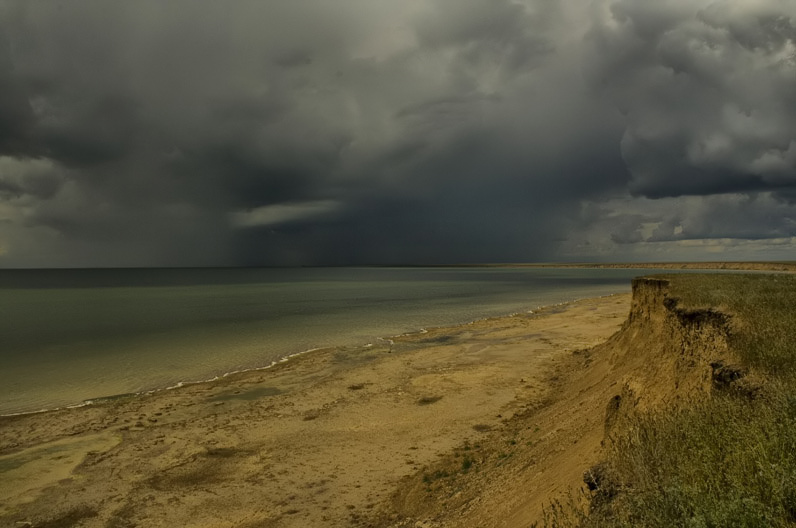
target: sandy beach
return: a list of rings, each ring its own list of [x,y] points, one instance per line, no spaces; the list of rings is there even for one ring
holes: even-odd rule
[[[596,396],[593,405],[564,401],[584,391],[571,381],[592,360],[585,351],[616,333],[629,312],[629,293],[547,308],[535,313],[486,320],[399,337],[376,346],[313,351],[265,370],[234,374],[219,380],[139,396],[111,399],[83,407],[0,419],[0,526],[57,527],[209,526],[216,527],[402,526],[525,526],[539,518],[542,504],[578,483],[584,467],[597,458],[605,400]],[[512,457],[516,449],[524,449],[524,457]]]

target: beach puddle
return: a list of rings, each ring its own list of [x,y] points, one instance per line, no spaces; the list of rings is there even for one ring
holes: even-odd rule
[[[31,448],[12,454],[0,456],[0,514],[10,512],[15,505],[33,501],[41,490],[71,476],[72,472],[86,457],[89,453],[107,451],[117,445],[122,440],[119,436],[106,433],[84,437],[64,439]]]
[[[218,402],[228,401],[237,399],[239,400],[252,401],[261,398],[274,396],[282,394],[284,391],[275,387],[261,387],[244,391],[229,392],[220,394],[209,398],[209,401]]]
[[[395,342],[386,341],[386,344],[360,346],[352,347],[337,347],[332,350],[332,362],[336,365],[341,365],[350,368],[363,365],[379,359],[388,353],[397,352],[399,348]]]

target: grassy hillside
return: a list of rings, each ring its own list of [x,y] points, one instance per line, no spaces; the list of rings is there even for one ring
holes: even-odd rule
[[[548,508],[545,526],[618,527],[775,527],[796,526],[796,275],[733,274],[729,275],[670,275],[670,297],[676,298],[679,310],[715,309],[731,315],[730,345],[740,362],[738,375],[754,381],[743,390],[715,390],[712,396],[689,406],[637,417],[611,441],[605,462],[591,470],[587,507],[582,501],[572,500]]]

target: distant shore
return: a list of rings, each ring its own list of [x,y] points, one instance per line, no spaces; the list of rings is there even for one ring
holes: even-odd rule
[[[792,261],[773,262],[759,261],[740,261],[730,262],[714,261],[712,262],[638,262],[616,263],[509,263],[473,264],[455,265],[459,267],[534,268],[595,269],[653,269],[676,270],[719,270],[742,271],[769,271],[796,272],[796,262]]]

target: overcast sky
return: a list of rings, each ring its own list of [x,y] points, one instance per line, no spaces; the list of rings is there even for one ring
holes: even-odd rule
[[[796,259],[796,3],[792,0],[165,0],[110,1],[0,0],[0,267],[105,266],[431,264],[463,262]]]

